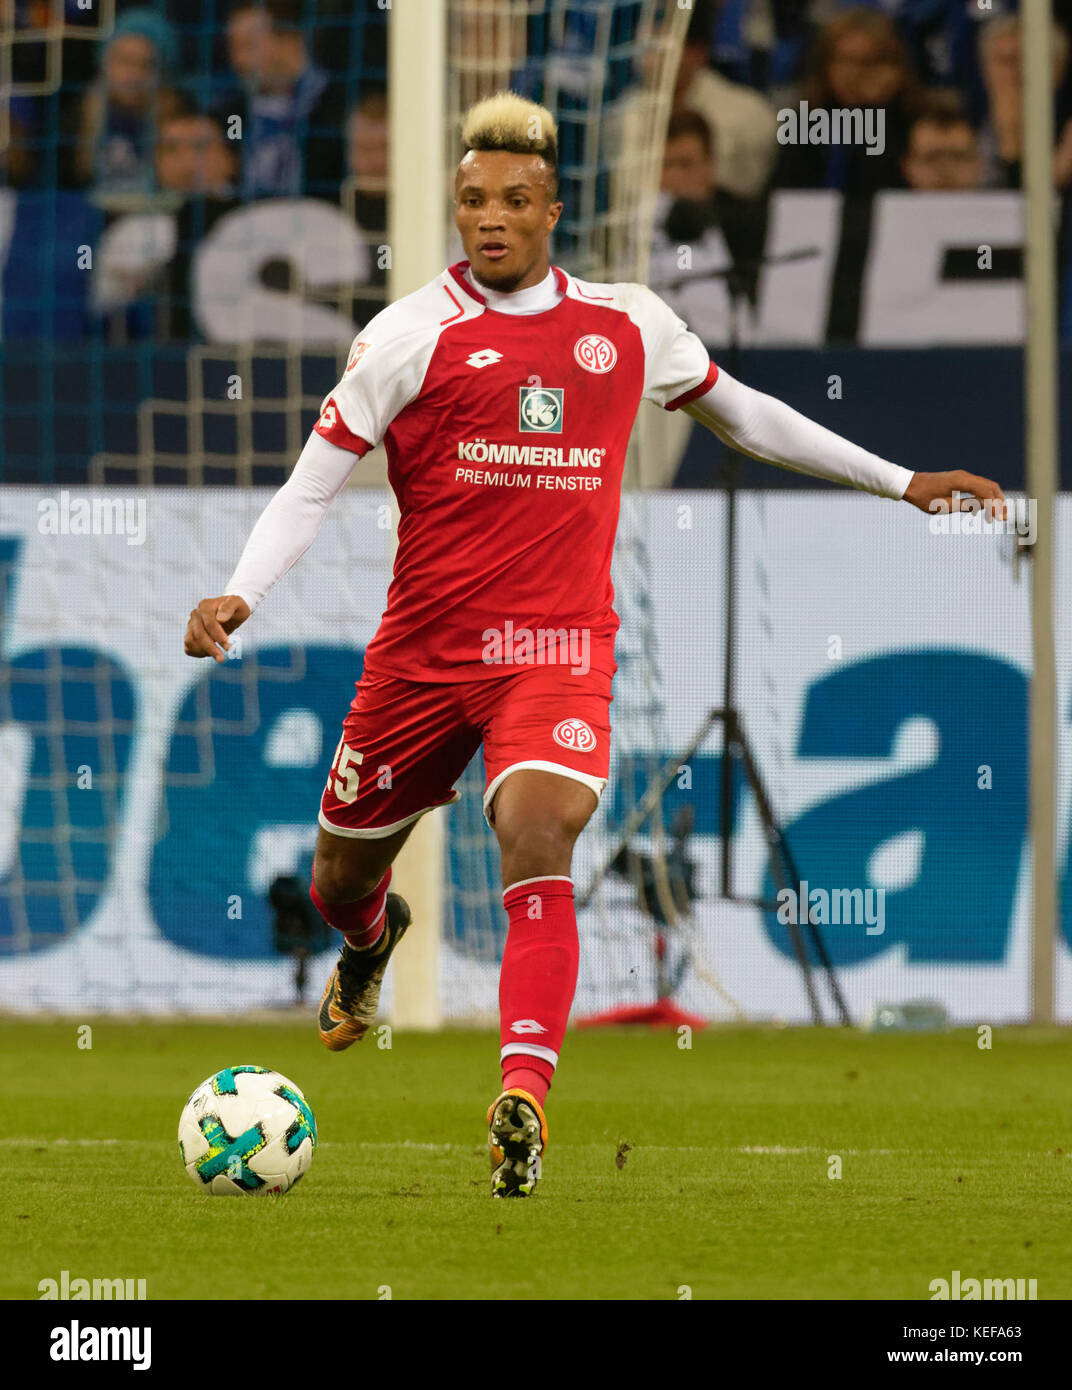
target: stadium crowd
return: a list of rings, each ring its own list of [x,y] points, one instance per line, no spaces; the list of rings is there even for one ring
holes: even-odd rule
[[[91,38],[98,14],[65,0],[60,84],[51,83],[55,0],[12,0],[14,90],[4,171],[9,188],[82,190],[109,219],[135,212],[170,220],[164,235],[151,220],[110,248],[92,295],[95,325],[121,340],[139,330],[126,311],[147,296],[166,293],[169,309],[152,317],[151,332],[182,339],[194,331],[182,289],[192,250],[224,211],[263,198],[320,198],[344,208],[371,247],[385,236],[388,146],[384,7],[376,0],[247,0],[194,8],[180,0],[118,5],[115,26],[106,41]],[[740,259],[763,237],[769,194],[777,189],[835,189],[862,206],[880,189],[946,191],[1017,188],[1021,182],[1023,111],[1019,17],[999,0],[896,0],[846,6],[835,0],[693,0],[693,16],[677,76],[662,178],[663,202],[655,253],[684,238],[698,245],[716,232]],[[1064,201],[1072,187],[1072,73],[1069,62],[1072,0],[1056,0],[1053,39],[1054,188]],[[809,112],[860,109],[882,117],[883,147],[780,140],[781,114],[805,103]],[[374,254],[363,258],[367,283],[352,305],[358,321],[383,301],[384,275]]]

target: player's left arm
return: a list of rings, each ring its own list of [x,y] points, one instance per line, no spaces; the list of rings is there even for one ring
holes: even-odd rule
[[[1004,517],[1004,495],[997,482],[962,470],[929,473],[915,472],[877,456],[806,417],[774,397],[750,388],[720,369],[711,388],[680,407],[731,446],[755,459],[893,499],[905,500],[925,512],[936,510],[957,511],[968,496],[979,500],[987,517]]]

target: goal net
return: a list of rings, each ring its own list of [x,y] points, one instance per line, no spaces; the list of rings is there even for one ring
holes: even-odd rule
[[[0,753],[0,1008],[237,1011],[293,1001],[292,963],[277,956],[270,896],[276,878],[308,879],[318,792],[364,646],[374,633],[390,567],[390,510],[364,468],[336,504],[311,553],[261,609],[224,667],[186,660],[174,625],[208,583],[223,582],[269,493],[292,465],[354,329],[383,303],[384,182],[382,155],[384,48],[365,10],[336,8],[321,53],[346,100],[350,167],[339,189],[309,188],[316,198],[240,201],[185,224],[176,199],[115,195],[96,238],[86,313],[98,316],[103,336],[90,340],[84,471],[64,490],[46,449],[29,476],[58,481],[51,494],[10,487],[0,498]],[[643,281],[672,84],[691,9],[672,0],[446,0],[445,127],[454,142],[464,108],[505,86],[548,104],[559,123],[564,213],[554,258],[585,279]],[[643,452],[633,441],[615,567],[620,630],[611,787],[578,855],[577,884],[584,891],[676,735],[668,728],[650,597],[649,499],[634,489]],[[505,928],[496,844],[482,817],[480,760],[466,772],[461,803],[441,815],[447,842],[438,994],[446,1022],[492,1018]],[[579,1015],[650,994],[653,935],[626,879],[612,873],[586,910]],[[213,2],[179,32],[199,96],[211,97],[207,41],[224,33],[227,11]],[[57,51],[51,86],[78,100],[68,46]],[[61,147],[60,121],[38,132],[44,154]],[[52,370],[47,340],[32,351],[43,377]],[[58,246],[64,233],[54,214],[42,239]],[[108,39],[114,17],[109,9],[92,38]],[[660,817],[641,828],[658,845]]]

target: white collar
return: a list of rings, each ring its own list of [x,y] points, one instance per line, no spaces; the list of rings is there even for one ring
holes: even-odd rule
[[[562,296],[553,269],[549,270],[545,279],[536,285],[512,292],[500,292],[483,286],[473,277],[471,267],[466,267],[465,276],[473,289],[484,298],[488,308],[507,314],[526,315],[544,312],[556,306]]]

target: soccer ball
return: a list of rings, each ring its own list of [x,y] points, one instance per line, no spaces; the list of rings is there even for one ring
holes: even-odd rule
[[[317,1140],[315,1117],[301,1090],[280,1073],[259,1066],[243,1065],[224,1069],[206,1080],[190,1096],[179,1120],[178,1139],[185,1170],[200,1188],[215,1195],[282,1193],[292,1187],[309,1168]]]

